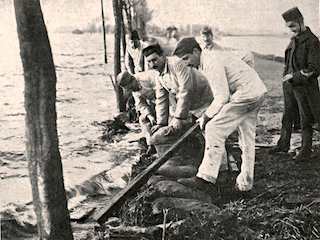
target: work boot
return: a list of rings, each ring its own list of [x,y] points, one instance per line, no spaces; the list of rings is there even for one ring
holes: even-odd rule
[[[316,131],[320,132],[320,124],[318,123],[317,123],[313,125],[313,130],[317,130]]]
[[[281,153],[288,153],[289,148],[288,150],[288,148],[284,148],[277,145],[277,146],[271,148],[269,151],[270,154]]]
[[[313,131],[311,127],[309,128],[303,129],[302,134],[302,148],[300,152],[295,156],[294,160],[297,162],[304,162],[310,160],[312,151],[312,139]]]
[[[153,154],[157,153],[156,149],[154,145],[149,145],[147,150],[145,154],[149,156],[153,155]]]
[[[176,181],[188,187],[196,189],[203,191],[213,191],[215,186],[214,184],[203,179],[195,176],[194,177],[188,178],[181,178]]]
[[[239,190],[238,186],[236,184],[233,189],[234,189],[234,196],[235,194],[236,198],[245,199],[249,199],[253,198],[253,194],[254,194],[252,189],[251,189],[247,191],[243,191]]]
[[[309,161],[311,157],[312,151],[308,149],[309,150],[305,150],[303,149],[292,159],[296,162],[304,162]]]
[[[146,138],[145,137],[141,137],[138,141],[139,145],[144,149],[147,149],[148,145],[147,144]]]

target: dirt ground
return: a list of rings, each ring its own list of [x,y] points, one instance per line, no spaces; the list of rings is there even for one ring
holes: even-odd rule
[[[268,88],[268,93],[259,114],[256,142],[263,146],[256,149],[255,179],[253,191],[244,194],[236,192],[234,188],[235,179],[238,174],[228,172],[219,175],[216,191],[208,193],[212,199],[211,203],[206,203],[197,209],[185,209],[181,211],[177,209],[169,209],[169,213],[164,221],[169,224],[166,229],[165,238],[163,236],[162,226],[164,219],[164,211],[154,214],[148,198],[150,194],[147,187],[142,187],[138,193],[126,202],[120,210],[112,215],[116,218],[110,218],[108,223],[99,228],[96,224],[88,225],[92,230],[89,235],[87,226],[74,225],[75,239],[168,239],[181,240],[187,239],[248,240],[277,240],[288,239],[311,240],[320,239],[320,182],[319,178],[320,170],[320,133],[314,133],[314,153],[309,162],[297,163],[292,160],[300,143],[299,133],[293,134],[291,148],[288,154],[268,154],[269,147],[275,144],[279,136],[283,106],[283,100],[281,82],[280,78],[283,67],[281,63],[257,57],[256,62],[256,69]],[[231,145],[229,150],[237,161],[239,168],[241,164],[240,149],[233,143],[237,136],[232,136],[228,141]],[[147,166],[151,161],[141,161],[133,167],[136,174]],[[99,199],[93,199],[93,204],[103,206],[105,201],[109,201],[110,197]],[[85,236],[76,234],[86,232]],[[181,157],[186,157],[187,153]]]
[[[229,179],[219,186],[219,191],[211,194],[214,203],[220,210],[208,215],[202,212],[192,211],[183,218],[184,223],[176,229],[167,232],[167,239],[260,239],[276,240],[283,239],[299,239],[303,240],[320,239],[320,183],[319,176],[320,170],[319,133],[315,133],[314,140],[314,153],[309,162],[297,163],[292,160],[300,141],[299,133],[293,136],[291,151],[287,154],[278,154],[270,155],[268,147],[261,147],[256,149],[255,182],[253,190],[245,194],[241,194],[234,191],[233,186],[236,175],[230,174],[220,177]],[[281,63],[260,58],[256,58],[256,69],[268,88],[268,93],[259,115],[257,135],[257,143],[265,144],[271,146],[276,142],[280,131],[283,102],[281,83],[280,77],[283,67]],[[128,224],[147,227],[161,223],[163,215],[147,220],[148,210],[138,209],[143,191],[130,203],[131,207],[123,208],[126,213],[123,220]],[[230,149],[240,165],[241,161],[241,152],[236,146]],[[177,215],[172,214],[167,221],[177,221],[182,220]],[[143,236],[146,239],[159,239],[159,233],[147,236]],[[132,214],[127,214],[134,204],[136,212]],[[133,214],[141,214],[140,218]],[[142,204],[140,208],[147,208]]]

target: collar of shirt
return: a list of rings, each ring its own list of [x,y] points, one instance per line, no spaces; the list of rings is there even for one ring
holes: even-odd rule
[[[169,72],[168,63],[168,61],[166,57],[165,64],[163,71],[159,74],[159,76],[163,76]]]
[[[302,32],[301,32],[296,36],[291,39],[299,43],[302,42],[308,38],[309,38],[311,31],[309,27],[306,27],[306,30]]]
[[[209,45],[206,45],[204,48],[204,49],[211,50],[214,48],[214,44],[213,43]]]

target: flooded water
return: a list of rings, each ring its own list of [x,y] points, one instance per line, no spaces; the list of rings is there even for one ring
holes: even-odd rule
[[[101,130],[92,124],[96,121],[100,122],[111,118],[116,112],[116,105],[114,93],[110,80],[106,75],[107,72],[112,72],[113,68],[112,64],[104,65],[102,37],[100,34],[88,34],[78,35],[57,33],[49,36],[51,43],[57,75],[57,118],[60,151],[63,162],[64,179],[67,191],[72,189],[100,173],[111,169],[116,165],[120,165],[122,161],[134,161],[137,157],[136,146],[114,144],[106,144],[100,141]],[[16,35],[8,36],[0,35],[0,42],[1,53],[0,60],[0,176],[1,208],[2,222],[14,219],[21,223],[25,222],[34,223],[34,218],[31,201],[31,189],[28,176],[27,165],[24,155],[25,148],[24,101],[24,82]],[[108,61],[112,61],[113,54],[112,50],[113,44],[113,36],[108,36]],[[117,182],[117,173],[113,178],[113,182]],[[119,180],[119,184],[123,187],[123,183]],[[122,174],[119,169],[118,177]],[[69,202],[69,207],[73,203]]]
[[[228,36],[220,39],[220,41],[221,45],[235,48],[248,50],[256,52],[263,54],[273,54],[277,56],[284,56],[284,52],[290,40],[290,36],[281,36],[277,37],[273,36],[249,36],[251,37],[245,36]]]

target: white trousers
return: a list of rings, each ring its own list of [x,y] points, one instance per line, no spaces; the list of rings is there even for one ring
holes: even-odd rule
[[[239,144],[242,151],[242,160],[241,171],[236,180],[237,187],[241,191],[247,191],[251,189],[253,185],[255,154],[255,141],[257,117],[259,109],[262,103],[264,97],[262,97],[244,102],[231,102],[227,103],[214,118],[207,123],[205,131],[205,141],[206,139],[204,157],[198,171],[197,176],[209,182],[215,183],[219,172],[220,166],[225,156],[225,141],[230,134],[236,130],[238,130],[239,136]]]

